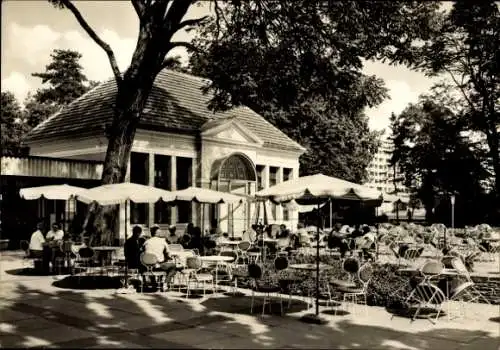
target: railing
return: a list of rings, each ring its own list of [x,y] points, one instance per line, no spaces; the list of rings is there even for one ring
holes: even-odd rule
[[[102,163],[98,162],[54,158],[27,156],[29,157],[1,157],[1,172],[2,176],[20,176],[43,177],[52,177],[77,179],[100,180],[102,172]]]

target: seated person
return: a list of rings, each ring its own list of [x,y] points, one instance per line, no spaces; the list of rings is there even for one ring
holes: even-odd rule
[[[277,248],[282,249],[288,251],[292,249],[290,235],[288,230],[283,230],[279,237],[277,244],[276,243]]]
[[[271,239],[272,239],[276,238],[273,235],[273,229],[272,225],[268,225],[265,229],[264,231],[266,235],[264,236]]]
[[[284,237],[288,237],[290,236],[290,232],[287,228],[286,225],[282,224],[280,226],[280,230],[277,236],[277,238]]]
[[[310,239],[309,235],[305,229],[303,224],[301,223],[299,223],[297,227],[298,229],[297,234],[299,241],[299,245],[303,247],[306,246],[310,246]]]
[[[256,239],[256,232],[252,229],[244,231],[243,230],[242,239],[243,241],[247,241],[251,243],[253,243]]]
[[[187,228],[186,226],[186,231],[184,232],[190,236],[194,235],[193,234],[194,227],[193,223],[188,223]]]
[[[174,276],[176,271],[176,266],[175,262],[169,261],[168,249],[168,245],[165,239],[157,236],[159,229],[158,227],[151,227],[151,237],[144,244],[144,253],[149,253],[155,255],[157,259],[158,263],[158,268],[167,272],[167,279]]]
[[[200,254],[203,254],[204,247],[201,235],[201,229],[198,227],[193,227],[192,231],[192,235],[189,243],[188,246],[189,249],[197,249]]]
[[[43,228],[43,222],[42,224],[41,222],[37,224],[37,229],[31,236],[29,246],[29,256],[33,258],[42,258],[43,256],[43,246],[46,241],[42,232]]]
[[[191,235],[190,235],[186,233],[181,237],[178,239],[178,243],[182,245],[184,249],[188,248],[190,242],[192,238]]]
[[[106,221],[104,221],[102,225],[100,239],[100,245],[103,246],[112,246],[113,244],[113,233],[110,229]]]
[[[339,248],[340,253],[342,258],[345,257],[346,252],[349,250],[349,246],[346,237],[348,235],[347,230],[342,231],[343,226],[342,228],[341,224],[336,224],[334,229],[332,230],[328,236],[328,241],[327,239],[329,249]]]
[[[364,233],[363,232],[360,225],[359,224],[355,226],[355,229],[351,232],[350,237],[354,239],[359,237],[363,236]]]
[[[64,237],[64,233],[60,228],[59,224],[55,222],[52,225],[52,229],[47,233],[46,237],[46,241],[62,241]]]
[[[177,229],[176,225],[170,225],[168,229],[169,233],[167,240],[169,244],[175,244],[179,243],[178,240],[178,238],[176,234],[176,229]]]
[[[141,266],[140,257],[142,247],[141,247],[139,238],[142,233],[142,229],[138,225],[133,227],[132,235],[125,243],[125,248],[124,246],[125,253],[125,257],[127,265],[129,269],[137,269]]]
[[[229,234],[225,232],[223,234],[218,236],[215,240],[217,244],[218,245],[226,243],[228,240],[229,242]]]
[[[370,252],[370,250],[375,248],[376,234],[370,230],[369,226],[364,226],[362,230],[364,234],[362,237],[360,237],[356,238],[356,245],[358,248],[359,246],[362,251],[363,255],[366,259],[371,259],[373,261],[374,257]]]

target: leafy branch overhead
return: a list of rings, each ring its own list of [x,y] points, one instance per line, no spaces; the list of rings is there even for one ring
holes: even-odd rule
[[[487,1],[473,3],[459,2],[454,2],[450,12],[441,14],[436,21],[435,29],[427,39],[423,41],[419,48],[398,58],[399,62],[407,64],[412,68],[422,71],[431,76],[446,76],[453,84],[453,91],[460,101],[460,113],[467,121],[470,128],[485,135],[494,174],[496,181],[495,190],[500,199],[500,71],[500,6],[497,2]]]
[[[214,8],[217,16],[200,27],[194,43],[203,50],[192,53],[190,62],[194,73],[209,78],[213,83],[207,88],[216,92],[210,106],[216,110],[244,104],[255,110],[309,150],[301,159],[301,169],[304,174],[321,171],[327,174],[361,182],[365,176],[365,169],[376,149],[378,135],[369,131],[365,109],[380,104],[387,96],[383,81],[373,76],[365,76],[362,72],[364,59],[384,58],[393,60],[412,51],[416,40],[426,38],[429,18],[439,6],[435,3],[346,2],[297,1],[232,2],[223,7]]]

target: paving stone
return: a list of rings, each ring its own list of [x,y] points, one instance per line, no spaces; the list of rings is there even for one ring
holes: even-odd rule
[[[12,326],[14,332],[25,331],[30,331],[34,330],[43,329],[56,328],[62,326],[58,323],[49,321],[39,317],[34,317],[26,319],[18,320],[7,322],[0,322],[0,331],[2,330],[3,326],[7,325],[8,326]]]
[[[48,346],[52,343],[45,339],[36,338],[30,335],[10,334],[12,335],[0,335],[0,348],[16,348],[35,347],[39,347]]]
[[[467,350],[474,350],[478,349],[483,350],[498,350],[500,347],[500,334],[497,334],[496,336],[486,337],[481,337],[477,338],[470,342],[466,344],[462,344],[454,350],[466,349]]]
[[[227,339],[229,336],[227,334],[199,329],[186,329],[182,330],[178,330],[152,335],[152,337],[163,340],[176,343],[194,347],[198,346],[209,347],[210,344],[216,344],[216,341],[220,339]]]
[[[15,310],[9,307],[10,308],[2,308],[0,311],[0,322],[9,322],[26,319],[33,318],[37,315],[35,315]]]
[[[170,337],[165,337],[165,338],[154,336],[147,336],[133,332],[124,333],[122,337],[123,341],[141,345],[148,348],[157,348],[161,349],[170,348],[176,349],[180,348],[185,349],[191,349],[195,347],[187,343],[182,342],[177,342],[177,339]],[[199,335],[194,336],[191,332],[191,338],[195,338]],[[173,334],[171,332],[164,334]]]
[[[402,343],[409,347],[416,349],[423,350],[433,350],[437,349],[444,350],[453,350],[457,349],[457,345],[461,349],[465,344],[456,341],[452,339],[445,339],[431,338],[427,337],[423,334],[405,334],[404,337],[399,337],[397,340]],[[379,346],[374,347],[380,349],[385,349],[386,347],[383,343]]]
[[[22,337],[22,342],[17,346],[36,346],[52,344],[62,342],[77,342],[78,339],[90,337],[91,333],[87,332],[71,327],[64,326],[60,325],[59,327],[46,329],[26,330],[21,331],[15,334]],[[33,342],[38,344],[32,344]]]

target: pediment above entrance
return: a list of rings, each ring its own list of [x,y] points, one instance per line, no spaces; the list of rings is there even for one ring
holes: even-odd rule
[[[260,147],[263,145],[263,141],[251,131],[240,123],[236,118],[232,117],[228,118],[213,120],[205,123],[201,129],[201,135],[203,140],[207,140],[217,142],[250,145],[256,147]]]

